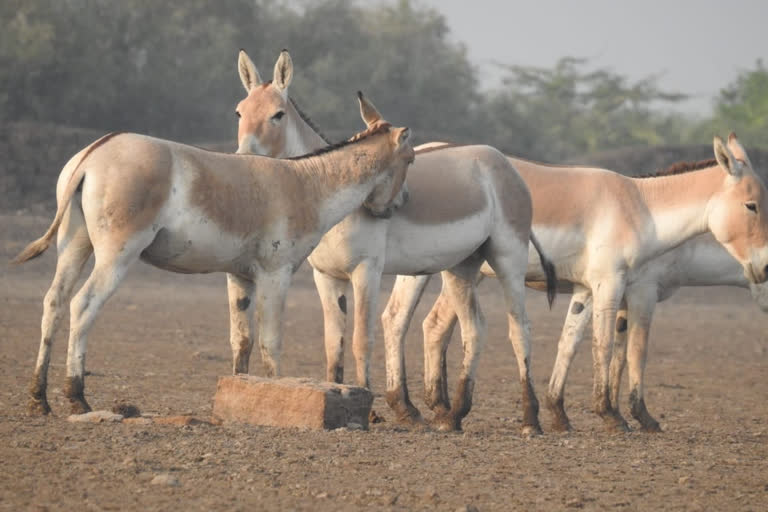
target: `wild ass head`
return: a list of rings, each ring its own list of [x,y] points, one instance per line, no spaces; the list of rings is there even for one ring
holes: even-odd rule
[[[255,65],[244,50],[240,50],[238,60],[239,75],[248,95],[237,105],[236,112],[239,119],[238,128],[238,153],[251,153],[280,158],[300,156],[330,144],[287,95],[293,74],[292,58],[286,49],[281,52],[275,65],[272,82],[262,82]],[[404,181],[406,172],[398,172],[393,175],[390,192],[397,191],[394,197],[387,197],[386,186],[377,188],[375,194],[363,205],[375,216],[388,217],[392,209],[401,206],[407,200],[408,194]],[[373,104],[358,92],[361,115],[368,128],[364,133],[370,133],[386,122]],[[410,145],[403,144],[402,153],[412,152]],[[402,142],[407,142],[408,129],[400,133],[405,136]],[[386,208],[376,207],[383,202],[388,204]]]
[[[235,112],[239,119],[238,130],[238,153],[258,154],[275,158],[282,158],[300,155],[331,144],[301,111],[288,94],[288,88],[292,80],[293,66],[291,58],[287,50],[282,50],[275,65],[273,81],[263,82],[255,66],[244,50],[240,50],[238,60],[238,69],[241,80],[248,94],[237,106]]]
[[[395,129],[393,142],[398,145],[397,150],[406,164],[402,169],[395,169],[391,183],[389,197],[384,200],[387,194],[385,188],[378,192],[376,190],[363,205],[376,217],[390,217],[392,209],[402,206],[408,200],[408,190],[405,182],[407,166],[414,162],[415,154],[409,142],[410,130],[407,128]],[[378,130],[380,126],[388,125],[374,105],[361,92],[357,91],[361,116],[370,131]],[[379,208],[375,205],[384,202],[389,206],[385,209]]]
[[[293,63],[287,50],[282,51],[275,65],[273,81],[263,82],[255,66],[244,50],[240,50],[238,60],[238,72],[248,96],[237,105],[236,114],[239,118],[238,133],[238,153],[250,153],[278,158],[302,154],[314,148],[299,147],[298,120],[299,115],[288,95],[288,90],[293,74]]]
[[[752,283],[762,283],[768,279],[768,194],[761,179],[755,172],[743,147],[739,142],[735,134],[731,133],[728,138],[727,146],[719,136],[714,138],[714,150],[716,161],[727,172],[723,186],[710,200],[708,220],[710,230],[716,238],[743,267],[745,277]]]

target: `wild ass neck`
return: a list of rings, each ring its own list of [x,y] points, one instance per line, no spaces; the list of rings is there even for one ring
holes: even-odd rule
[[[383,166],[381,150],[377,150],[373,141],[365,140],[343,148],[335,149],[326,152],[322,150],[315,156],[311,155],[292,160],[304,189],[305,197],[312,199],[319,207],[321,227],[328,228],[337,223],[353,209],[350,205],[359,205],[371,194],[378,181],[380,168]],[[374,135],[369,138],[383,137],[387,135]]]
[[[722,187],[723,173],[718,166],[676,175],[632,180],[638,191],[647,210],[649,222],[641,234],[647,240],[646,257],[652,257],[680,244],[697,235],[708,231],[708,209],[711,197]]]
[[[327,141],[307,122],[307,118],[299,109],[293,101],[289,99],[287,106],[287,120],[289,124],[286,128],[285,143],[283,150],[279,155],[274,156],[278,158],[285,158],[297,156],[323,148],[329,145]]]

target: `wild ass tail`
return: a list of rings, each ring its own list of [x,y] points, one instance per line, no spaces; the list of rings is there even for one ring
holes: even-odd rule
[[[547,258],[538,240],[532,231],[530,235],[530,240],[539,255],[540,261],[546,277],[546,291],[549,307],[551,308],[555,299],[557,290],[557,278],[554,264]]]
[[[49,246],[60,225],[64,215],[75,193],[83,179],[85,171],[82,167],[82,163],[92,151],[119,133],[113,132],[102,137],[90,145],[85,151],[82,157],[75,168],[72,172],[66,185],[61,199],[57,205],[57,210],[54,218],[49,228],[43,236],[27,245],[11,262],[15,264],[20,264],[40,256]]]

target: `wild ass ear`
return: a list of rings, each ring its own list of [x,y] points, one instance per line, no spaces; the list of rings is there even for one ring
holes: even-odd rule
[[[717,163],[731,175],[735,177],[740,177],[742,174],[742,165],[736,160],[734,156],[719,136],[715,136],[713,143],[715,156]]]
[[[745,149],[738,140],[736,134],[733,132],[731,132],[728,137],[727,146],[730,150],[735,158],[740,160],[746,163],[748,167],[753,168],[750,160],[747,154]]]
[[[291,82],[293,73],[293,67],[292,60],[289,53],[286,49],[283,49],[280,54],[276,62],[273,74],[273,83],[279,90],[283,91],[287,90]]]
[[[244,49],[240,49],[238,59],[238,69],[241,80],[247,92],[248,92],[256,86],[261,84],[261,80],[255,65],[247,54]]]
[[[364,96],[362,92],[358,90],[357,94],[360,106],[360,110],[361,116],[364,121],[368,127],[372,126],[373,124],[382,119],[381,115],[374,105],[366,98]]]
[[[396,129],[396,139],[398,147],[403,145],[409,140],[411,133],[409,127],[405,127]]]

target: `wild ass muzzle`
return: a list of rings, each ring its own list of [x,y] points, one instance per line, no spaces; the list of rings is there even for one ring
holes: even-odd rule
[[[755,284],[765,281],[768,270],[768,203],[763,183],[753,170],[745,151],[732,133],[726,146],[718,136],[714,140],[715,160],[707,167],[680,174],[641,179],[631,179],[606,170],[586,167],[546,165],[510,157],[530,189],[534,204],[533,226],[545,251],[554,261],[559,279],[573,284],[576,291],[561,341],[548,396],[548,405],[554,416],[554,430],[569,430],[571,425],[564,410],[562,393],[567,367],[573,355],[569,341],[583,334],[583,323],[574,322],[573,316],[584,315],[586,296],[592,296],[594,386],[593,393],[594,408],[610,430],[627,430],[628,426],[611,399],[609,388],[609,363],[618,311],[625,296],[635,304],[642,287],[635,287],[630,277],[646,263],[687,241],[707,231],[740,265],[746,279]],[[456,321],[447,298],[441,295],[424,321],[426,402],[439,411],[445,402],[445,351]],[[403,336],[428,277],[397,280],[385,313],[398,320],[385,327],[385,336]],[[645,342],[633,341],[630,350],[630,384],[634,415],[651,430],[658,427],[645,409],[642,399],[642,372],[646,351]],[[541,281],[540,271],[530,259],[527,280],[534,282]],[[482,274],[493,275],[493,271],[484,265]]]
[[[45,296],[40,349],[31,389],[31,412],[50,413],[46,395],[48,365],[54,334],[81,269],[92,253],[95,257],[94,269],[70,304],[70,329],[65,393],[75,414],[91,410],[84,396],[86,337],[97,315],[122,280],[130,266],[139,259],[165,270],[183,273],[226,272],[251,301],[239,301],[250,315],[255,308],[260,317],[259,344],[267,376],[279,376],[285,294],[296,269],[328,230],[350,212],[363,205],[376,214],[387,213],[398,194],[414,155],[407,128],[396,128],[380,119],[346,142],[289,161],[260,156],[223,154],[137,134],[115,133],[104,136],[75,155],[63,168],[57,183],[57,212],[46,234],[23,250],[14,261],[20,264],[43,253],[57,233],[58,260],[53,283]]]
[[[421,275],[444,271],[444,291],[459,314],[465,356],[453,404],[437,411],[433,423],[438,429],[461,429],[461,421],[470,411],[477,363],[485,338],[485,324],[476,296],[475,277],[480,266],[486,259],[500,278],[508,311],[509,335],[517,357],[523,392],[523,432],[539,432],[538,405],[530,374],[530,334],[524,299],[524,277],[528,262],[531,216],[530,193],[514,167],[494,148],[482,145],[419,151],[406,183],[409,201],[393,211],[390,219],[373,218],[365,208],[357,209],[326,234],[309,257],[324,314],[324,328],[328,380],[343,381],[343,356],[348,284],[351,280],[355,297],[353,346],[358,385],[370,387],[369,366],[378,306],[377,302],[382,274]],[[276,62],[272,82],[263,82],[248,55],[241,50],[237,67],[248,96],[236,107],[239,118],[238,139],[239,152],[258,152],[279,158],[323,146],[327,143],[287,94],[294,70],[289,53],[283,50]],[[385,337],[387,376],[387,401],[402,422],[422,422],[421,415],[408,398],[402,345],[392,337]],[[231,307],[231,340],[248,345],[247,316]],[[540,256],[554,293],[554,272],[546,257]],[[379,112],[369,103],[365,122],[375,122]],[[230,306],[238,291],[230,287]]]

